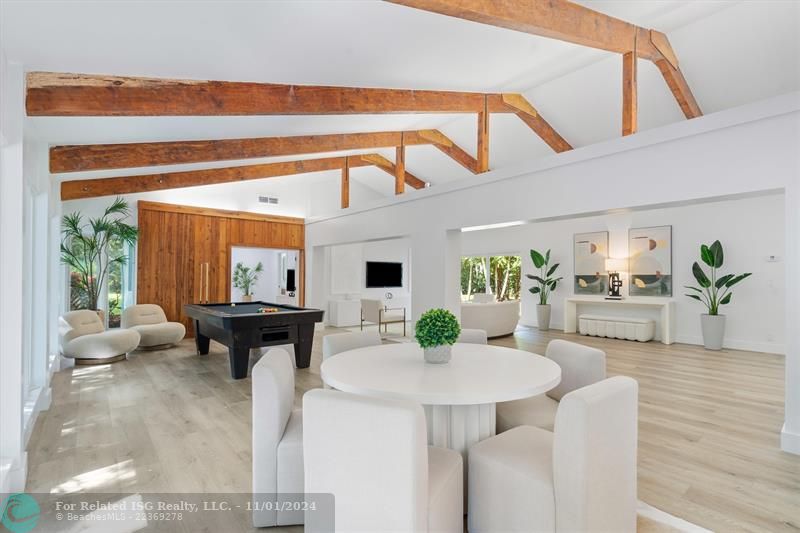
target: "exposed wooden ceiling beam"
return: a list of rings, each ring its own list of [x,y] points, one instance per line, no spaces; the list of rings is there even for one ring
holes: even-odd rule
[[[54,146],[50,148],[50,173],[59,173],[207,162],[355,150],[364,150],[399,146],[402,141],[406,145],[444,144],[454,146],[453,142],[437,130],[416,130],[407,132],[397,131],[257,138],[115,144]]]
[[[437,130],[423,130],[419,132],[407,132],[405,139],[406,144],[426,144],[421,142],[417,142],[417,137],[421,137],[428,142],[461,165],[466,169],[475,174],[479,173],[477,159],[473,157]]]
[[[352,166],[353,160],[360,159],[362,163],[373,165],[393,176],[397,176],[397,170],[396,165],[380,154],[365,154],[367,155],[355,156],[350,156],[351,167]],[[427,183],[406,170],[405,173],[405,183],[416,189],[421,189],[426,187]]]
[[[635,52],[629,52],[623,55],[623,81],[622,86],[623,90],[622,107],[622,136],[630,135],[636,132],[638,128],[637,67],[637,58]]]
[[[335,157],[220,168],[130,176],[77,180],[65,181],[61,183],[61,200],[67,200],[127,194],[159,190],[226,183],[341,169],[346,163],[350,168],[374,165],[385,171],[387,161],[394,175],[394,165],[377,154],[369,154],[365,156]],[[406,172],[407,183],[416,188],[422,188],[426,186],[425,182]],[[381,158],[374,161],[366,158],[373,155]]]
[[[513,110],[520,119],[530,128],[547,144],[558,153],[574,149],[541,115],[533,106],[529,101],[520,95],[503,95],[503,102],[508,108]]]
[[[652,61],[656,63],[687,118],[699,117],[702,113],[680,69],[677,58],[665,34],[638,26],[566,0],[506,0],[502,1],[482,0],[385,0],[393,3],[472,21],[622,54],[635,50],[638,57]]]
[[[350,187],[350,181],[349,172],[350,164],[349,157],[346,156],[341,167],[340,190],[341,195],[340,202],[341,208],[345,209],[349,207]]]
[[[195,116],[226,115],[336,115],[404,113],[477,113],[484,109],[485,94],[472,92],[298,85],[217,81],[159,79],[44,72],[29,72],[27,76],[26,109],[28,116]],[[509,112],[501,109],[493,112]]]

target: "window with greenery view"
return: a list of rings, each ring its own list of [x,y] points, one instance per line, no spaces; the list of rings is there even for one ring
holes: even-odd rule
[[[468,298],[474,294],[487,293],[493,293],[498,301],[519,299],[520,295],[521,260],[519,256],[489,256],[463,257],[461,263],[461,293]]]

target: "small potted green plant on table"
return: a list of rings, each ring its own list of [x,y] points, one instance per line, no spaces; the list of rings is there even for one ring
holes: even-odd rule
[[[235,265],[233,277],[233,284],[235,288],[240,289],[243,293],[242,301],[247,302],[252,301],[252,287],[257,283],[259,275],[263,270],[263,266],[260,261],[254,268],[247,267],[241,262],[239,262]]]
[[[447,363],[450,359],[452,346],[457,340],[461,332],[461,328],[457,318],[451,312],[444,309],[432,309],[425,312],[417,322],[415,337],[419,344],[423,349],[425,362],[435,364]]]

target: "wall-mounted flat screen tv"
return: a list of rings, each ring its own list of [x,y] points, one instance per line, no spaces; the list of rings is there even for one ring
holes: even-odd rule
[[[368,261],[366,264],[366,288],[373,288],[402,287],[403,269],[402,263],[396,262],[376,262]]]

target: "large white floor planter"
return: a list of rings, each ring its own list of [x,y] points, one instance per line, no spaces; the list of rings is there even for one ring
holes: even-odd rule
[[[701,326],[705,348],[709,350],[721,350],[723,343],[725,327],[725,315],[717,315],[701,314]]]
[[[538,329],[544,331],[549,330],[551,315],[551,308],[550,304],[537,304],[536,309]]]

